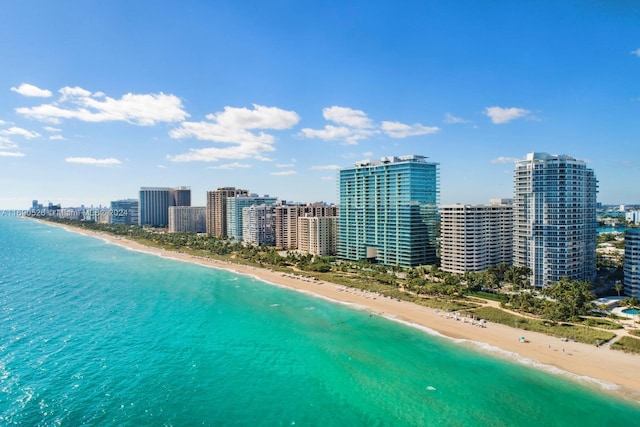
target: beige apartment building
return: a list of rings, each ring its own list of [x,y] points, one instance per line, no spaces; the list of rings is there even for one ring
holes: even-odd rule
[[[307,216],[297,218],[297,249],[313,255],[334,255],[336,252],[337,238],[337,216],[326,216],[322,217],[314,216]]]
[[[440,245],[441,269],[446,272],[462,274],[466,272],[477,272],[504,263],[511,266],[513,249],[513,206],[510,199],[494,199],[487,205],[466,205],[458,204],[441,206],[440,210],[441,220],[441,240]]]
[[[311,203],[309,204],[302,204],[280,205],[276,206],[275,211],[275,246],[284,249],[298,249],[298,218],[303,217],[336,217],[338,214],[338,208],[334,205],[328,205],[324,203]]]
[[[248,190],[237,189],[234,187],[221,187],[216,190],[207,192],[206,217],[206,231],[210,236],[219,237],[228,237],[227,226],[227,199],[241,195],[249,196]]]

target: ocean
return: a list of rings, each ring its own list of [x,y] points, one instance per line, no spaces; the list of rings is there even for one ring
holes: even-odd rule
[[[583,426],[636,425],[640,415],[640,404],[613,397],[592,383],[581,384],[486,352],[476,351],[455,342],[369,313],[260,282],[254,278],[137,252],[26,219],[2,217],[0,225],[0,425],[41,426],[235,426]]]

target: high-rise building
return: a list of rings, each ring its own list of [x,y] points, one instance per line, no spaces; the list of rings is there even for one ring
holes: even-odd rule
[[[206,231],[209,235],[217,237],[228,237],[227,226],[227,199],[242,195],[248,195],[248,190],[237,189],[234,187],[221,187],[216,190],[207,192],[206,219]]]
[[[283,204],[275,207],[275,246],[282,249],[297,249],[297,237],[298,217],[302,216],[304,212],[304,205],[300,204],[290,205]]]
[[[440,247],[441,269],[446,272],[459,273],[484,271],[491,266],[502,264],[512,265],[513,207],[507,200],[497,199],[491,201],[490,205],[445,205],[440,207],[440,228],[441,232]]]
[[[206,223],[205,219],[206,207],[178,206],[170,206],[168,212],[168,232],[187,232],[204,233],[206,229]]]
[[[336,251],[337,239],[337,228],[338,220],[337,216],[304,216],[297,219],[297,246],[298,250],[306,252],[313,255],[334,255]]]
[[[304,216],[319,217],[329,217],[338,215],[338,207],[335,205],[319,202],[315,203],[310,203],[305,206],[304,212]]]
[[[139,207],[139,225],[147,225],[155,227],[167,227],[168,223],[168,208],[171,206],[190,206],[190,187],[177,187],[173,188],[163,187],[142,187],[140,190]]]
[[[190,187],[182,186],[176,187],[171,189],[170,192],[171,202],[170,206],[191,206],[191,191]]]
[[[625,213],[625,217],[626,221],[639,225],[640,223],[640,210],[634,210]]]
[[[298,240],[297,236],[298,230],[298,218],[305,216],[316,217],[337,216],[337,206],[323,203],[312,203],[308,204],[285,204],[276,206],[275,211],[276,241],[274,246],[284,249],[298,249]]]
[[[275,242],[275,207],[272,203],[268,205],[264,204],[256,205],[254,204],[250,206],[242,208],[242,239],[244,242],[256,245],[262,245],[273,246]]]
[[[437,226],[437,209],[439,190],[438,163],[428,162],[424,156],[409,155],[397,157],[386,157],[378,161],[367,160],[356,163],[354,167],[343,169],[339,171],[339,213],[337,254],[339,258],[356,261],[364,260],[403,267],[436,264]]]
[[[111,211],[111,224],[138,225],[139,215],[139,201],[136,199],[125,199],[121,200],[111,201],[110,205]]]
[[[513,265],[530,268],[532,272],[531,284],[539,287],[549,285],[566,277],[572,280],[594,280],[596,272],[596,209],[597,181],[593,170],[586,167],[585,162],[565,155],[550,155],[546,153],[529,153],[524,160],[516,162],[514,174],[514,228]]]
[[[171,204],[171,199],[170,194],[171,188],[161,187],[142,187],[140,190],[139,205],[139,224],[155,227],[167,227],[168,223],[168,209]]]
[[[624,268],[624,294],[627,296],[640,298],[640,229],[636,228],[630,228],[625,233],[625,245]]]
[[[239,241],[243,240],[243,208],[244,208],[256,205],[275,205],[277,201],[277,197],[270,197],[269,195],[259,196],[255,193],[250,195],[240,195],[233,197],[227,198],[227,236]],[[274,241],[271,245],[275,244],[275,239]]]

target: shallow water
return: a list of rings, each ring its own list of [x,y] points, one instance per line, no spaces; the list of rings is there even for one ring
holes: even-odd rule
[[[245,276],[139,253],[25,219],[1,218],[0,223],[0,248],[3,252],[0,276],[0,423],[22,425],[448,425],[594,425],[634,424],[640,414],[640,406],[559,377],[468,349],[454,342],[360,311],[270,285]]]

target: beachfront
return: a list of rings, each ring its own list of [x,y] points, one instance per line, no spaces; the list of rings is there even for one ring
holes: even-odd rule
[[[134,250],[210,267],[225,269],[241,274],[253,276],[270,284],[284,287],[345,304],[419,328],[454,339],[463,345],[494,353],[554,373],[592,384],[600,389],[623,395],[640,401],[640,373],[637,368],[640,357],[602,347],[561,340],[557,338],[492,323],[488,323],[480,327],[472,322],[437,310],[398,300],[317,280],[310,280],[299,276],[231,263],[145,246],[136,242],[102,233],[98,233],[46,222],[47,225],[60,226],[70,231],[98,238]]]

